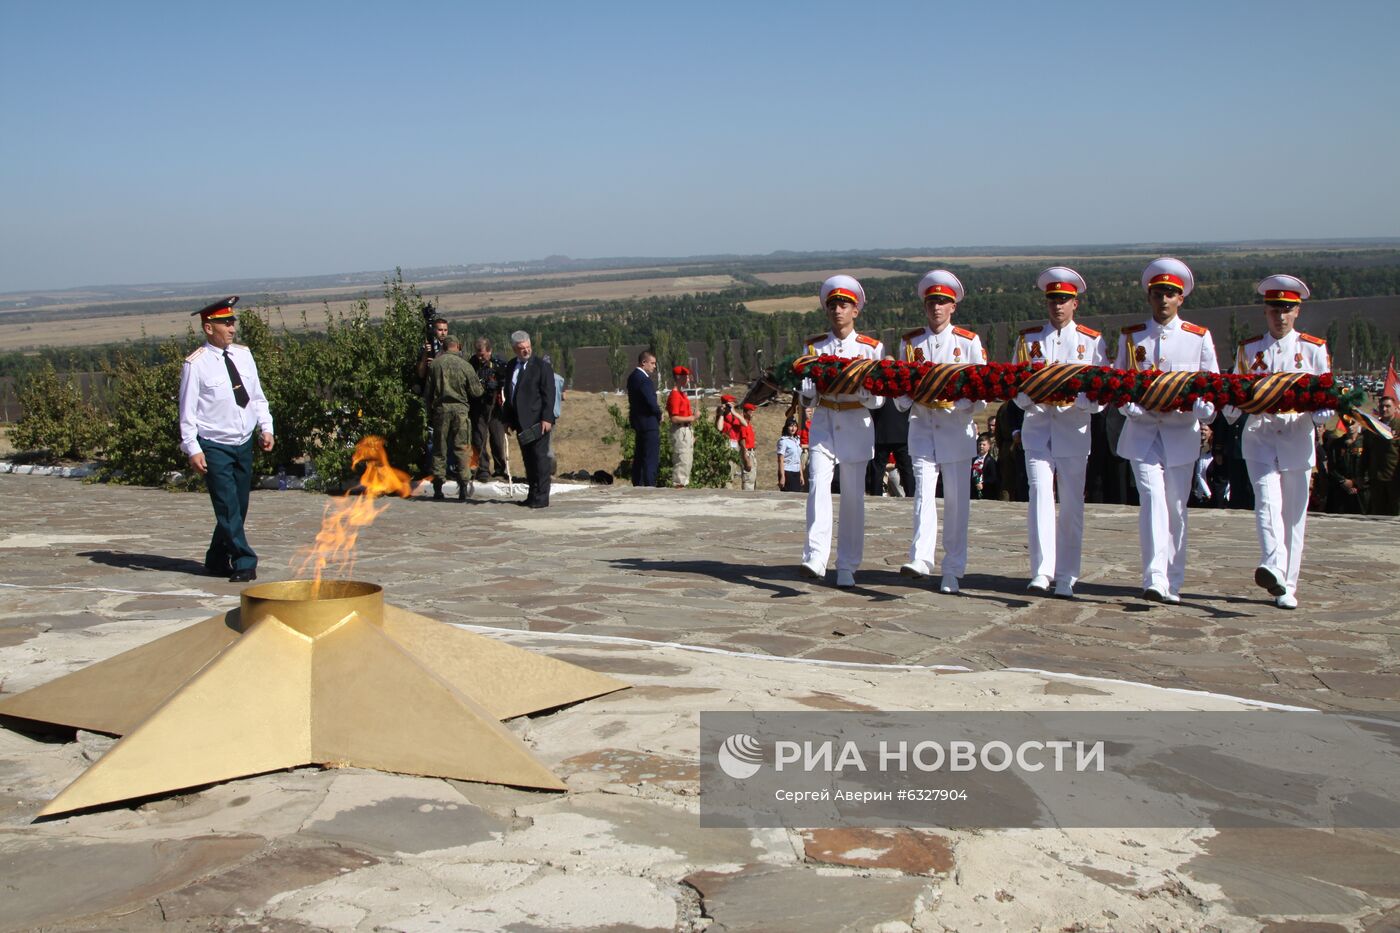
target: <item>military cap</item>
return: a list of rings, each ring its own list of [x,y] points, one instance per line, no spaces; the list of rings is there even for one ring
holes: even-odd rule
[[[921,301],[930,297],[940,295],[950,298],[955,302],[959,302],[963,299],[965,292],[963,285],[954,274],[946,270],[939,269],[928,272],[920,281],[918,287],[918,295]]]
[[[1084,279],[1076,272],[1068,267],[1060,266],[1054,266],[1042,271],[1037,280],[1037,287],[1045,293],[1046,297],[1059,296],[1077,297],[1087,291],[1087,285]]]
[[[195,312],[192,312],[192,316],[197,315],[201,317],[201,321],[224,320],[235,317],[233,307],[239,301],[238,296],[230,296],[216,301]]]
[[[1301,304],[1303,300],[1310,297],[1310,291],[1307,285],[1297,278],[1289,275],[1279,274],[1267,277],[1257,284],[1256,291],[1268,302],[1285,302]]]
[[[1182,261],[1168,257],[1164,257],[1153,261],[1143,272],[1141,282],[1143,289],[1148,291],[1155,285],[1169,285],[1178,288],[1184,296],[1189,295],[1194,286],[1194,277],[1190,269]]]
[[[855,278],[848,275],[840,274],[826,279],[821,286],[820,297],[823,308],[832,297],[843,298],[852,302],[856,305],[858,311],[863,309],[866,300],[863,288]]]

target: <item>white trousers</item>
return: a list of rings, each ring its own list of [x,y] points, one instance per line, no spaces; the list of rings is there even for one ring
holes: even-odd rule
[[[1187,540],[1187,505],[1193,476],[1194,462],[1165,467],[1158,457],[1149,461],[1131,461],[1140,500],[1139,527],[1143,588],[1179,596],[1184,581]]]
[[[1052,457],[1026,452],[1025,461],[1029,484],[1028,537],[1031,577],[1043,576],[1057,582],[1072,585],[1079,579],[1084,527],[1084,495],[1087,456]],[[1057,479],[1059,488],[1059,514],[1056,518],[1055,491]]]
[[[913,465],[915,480],[914,532],[909,559],[933,567],[939,530],[936,490],[940,473],[943,481],[944,526],[943,531],[944,556],[940,573],[960,578],[965,574],[967,562],[971,459],[940,463],[928,459],[914,458]]]
[[[1302,559],[1309,492],[1310,471],[1305,469],[1280,471],[1275,462],[1246,459],[1255,498],[1255,517],[1261,552],[1260,565],[1270,568],[1292,591],[1296,589]]]
[[[806,508],[807,534],[803,555],[803,563],[825,568],[829,557],[832,534],[832,507],[831,486],[835,461],[832,455],[813,447],[809,453],[809,489]],[[865,476],[868,460],[840,462],[841,477],[840,518],[836,569],[854,572],[863,560]]]

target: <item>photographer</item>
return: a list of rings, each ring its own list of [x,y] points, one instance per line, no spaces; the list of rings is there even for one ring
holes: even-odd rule
[[[429,367],[434,359],[445,351],[445,345],[449,332],[448,321],[444,318],[436,315],[435,307],[430,303],[424,306],[422,310],[425,320],[426,333],[415,369],[417,377],[419,394],[421,394],[427,378]]]
[[[475,342],[475,352],[470,361],[484,390],[482,396],[471,401],[471,442],[477,457],[476,481],[487,482],[492,476],[505,478],[505,442],[503,413],[504,395],[503,390],[508,364],[492,352],[492,344],[488,338],[480,337]],[[487,445],[488,436],[490,449],[488,454]]]
[[[449,333],[448,321],[437,315],[435,307],[431,302],[424,305],[421,310],[425,321],[425,334],[418,359],[414,367],[416,379],[413,386],[414,392],[426,399],[429,372],[432,362],[446,351],[446,343]],[[422,462],[425,467],[432,462],[434,451],[440,447],[440,440],[432,428],[431,411],[430,407],[428,411],[430,428],[428,438],[424,448]],[[460,477],[461,471],[454,452],[448,450],[448,469]]]
[[[749,422],[744,413],[737,405],[737,400],[733,395],[721,395],[721,403],[716,411],[715,420],[715,427],[725,438],[730,448],[739,454],[737,466],[740,474],[741,484],[745,473],[745,457],[747,453],[745,448],[746,430]]]

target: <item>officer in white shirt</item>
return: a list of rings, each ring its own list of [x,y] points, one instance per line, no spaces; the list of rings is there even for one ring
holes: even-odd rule
[[[1248,415],[1242,437],[1242,449],[1255,495],[1255,513],[1261,556],[1254,578],[1257,584],[1267,590],[1281,609],[1297,609],[1296,591],[1303,550],[1311,471],[1315,464],[1314,424],[1324,424],[1336,414],[1329,410],[1318,410],[1308,415],[1296,412]],[[1236,373],[1246,375],[1285,373],[1320,375],[1330,371],[1330,356],[1325,341],[1294,328],[1303,302],[1310,294],[1307,285],[1292,275],[1272,275],[1259,282],[1256,291],[1264,298],[1267,332],[1241,341],[1236,356]],[[1233,424],[1242,414],[1231,406],[1224,412]]]
[[[1027,591],[1047,596],[1053,583],[1056,597],[1073,598],[1073,587],[1080,575],[1084,517],[1084,496],[1091,416],[1103,409],[1081,392],[1072,404],[1058,405],[1039,404],[1021,392],[1014,401],[1025,412],[1020,438],[1024,450],[1029,487],[1028,536],[1031,576]],[[1074,321],[1080,298],[1088,288],[1083,278],[1071,268],[1056,266],[1043,271],[1036,281],[1046,300],[1048,322],[1021,330],[1016,350],[1016,362],[1028,363],[1034,369],[1057,364],[1107,365],[1106,344],[1099,332]],[[1055,494],[1058,485],[1060,509],[1056,519]]]
[[[1194,464],[1200,451],[1199,424],[1214,417],[1215,409],[1211,403],[1199,400],[1190,412],[1153,412],[1131,402],[1120,409],[1127,418],[1117,444],[1117,454],[1130,461],[1140,498],[1139,528],[1144,600],[1178,604],[1184,578],[1187,541],[1187,511]],[[1216,353],[1209,330],[1181,319],[1178,312],[1195,285],[1192,271],[1178,259],[1161,258],[1148,265],[1141,278],[1153,316],[1145,323],[1123,328],[1115,366],[1120,369],[1218,372]]]
[[[824,579],[831,546],[832,526],[831,483],[837,462],[841,471],[840,517],[837,546],[836,585],[845,589],[854,586],[854,572],[863,560],[865,473],[874,452],[873,420],[870,411],[881,406],[885,399],[862,389],[853,394],[819,394],[811,380],[805,380],[800,393],[804,405],[814,408],[809,430],[809,486],[806,510],[807,530],[800,572],[807,579]],[[832,330],[807,338],[807,354],[880,360],[885,355],[881,341],[855,332],[855,321],[866,300],[861,284],[849,275],[836,275],[824,281],[819,294]]]
[[[901,567],[900,574],[917,580],[933,575],[939,528],[936,488],[941,474],[943,482],[944,522],[940,593],[958,594],[960,578],[966,573],[971,463],[977,452],[974,414],[986,407],[986,401],[962,399],[925,406],[906,396],[894,400],[897,407],[910,411],[908,446],[915,477],[914,529],[908,562]],[[932,270],[921,279],[917,292],[923,303],[928,325],[903,334],[898,356],[905,361],[981,365],[987,361],[978,335],[950,323],[965,293],[961,281],[948,270]]]
[[[217,523],[203,564],[208,575],[227,576],[232,583],[256,580],[257,556],[246,541],[245,528],[252,477],[254,429],[259,429],[258,442],[263,451],[271,450],[274,443],[273,422],[251,352],[245,346],[234,343],[237,319],[232,309],[239,297],[229,296],[198,311],[207,342],[185,358],[179,392],[180,445],[192,468],[205,477]]]

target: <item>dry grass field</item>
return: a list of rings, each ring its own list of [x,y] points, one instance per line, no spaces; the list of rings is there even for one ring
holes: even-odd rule
[[[828,277],[838,274],[849,274],[859,279],[870,278],[869,279],[906,275],[907,273],[886,269],[867,268],[837,268],[824,270],[763,273],[756,273],[755,277],[770,285],[794,285],[808,283],[818,286]],[[818,290],[814,286],[813,293]]]
[[[453,293],[440,290],[440,282],[422,290],[448,318],[463,318],[505,313],[523,306],[554,301],[589,301],[678,296],[682,294],[722,290],[737,283],[729,274],[581,283],[577,285],[480,293]],[[195,319],[188,312],[177,312],[87,318],[57,323],[34,322],[6,324],[0,315],[0,352],[41,347],[71,347],[118,342],[146,337],[160,338],[184,334]],[[281,319],[298,328],[303,311],[312,329],[324,322],[324,302],[304,300],[300,292],[280,306]],[[329,303],[332,312],[348,312],[355,302],[344,300]],[[376,295],[369,300],[372,314],[383,307]],[[207,300],[208,296],[190,297],[191,305]]]
[[[783,298],[748,300],[743,303],[748,310],[760,314],[769,314],[788,311],[799,312],[815,311],[820,310],[820,304],[816,295]]]

